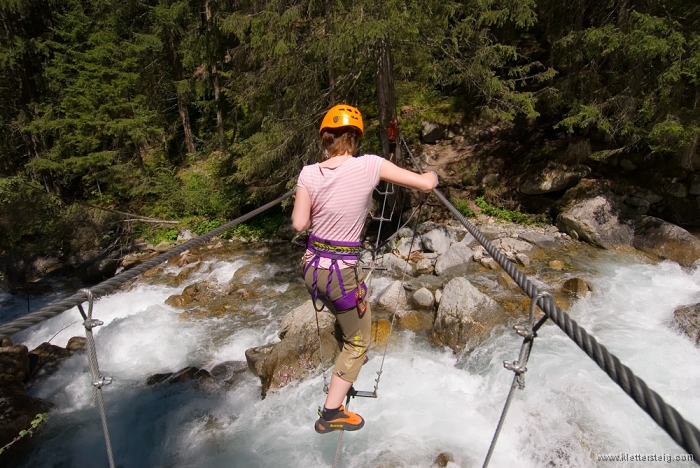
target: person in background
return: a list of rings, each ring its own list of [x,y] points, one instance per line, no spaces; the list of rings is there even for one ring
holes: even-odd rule
[[[373,190],[381,180],[426,192],[431,190],[439,183],[436,172],[418,174],[401,168],[377,155],[355,156],[359,141],[363,136],[363,119],[358,109],[345,104],[333,106],[325,115],[319,130],[323,162],[305,166],[298,177],[295,202],[292,215],[292,225],[299,232],[312,228],[302,263],[306,286],[315,302],[319,300],[334,314],[342,332],[342,350],[335,363],[328,392],[323,409],[319,409],[319,418],[314,425],[316,432],[327,433],[337,430],[353,431],[364,427],[363,417],[344,409],[342,401],[357,378],[362,365],[366,362],[371,330],[371,312],[361,269],[357,265],[361,251],[360,237],[371,203]]]

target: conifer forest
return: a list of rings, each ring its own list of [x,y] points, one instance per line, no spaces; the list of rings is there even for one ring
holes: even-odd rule
[[[291,190],[301,167],[317,159],[319,121],[329,107],[342,101],[359,107],[366,122],[362,151],[382,154],[389,120],[398,117],[404,137],[419,140],[421,122],[527,122],[543,134],[595,138],[594,159],[600,161],[622,154],[652,155],[664,167],[696,171],[700,128],[700,4],[695,0],[387,0],[382,2],[361,0],[0,0],[0,251],[68,253],[88,244],[105,247],[134,228],[167,237],[168,228],[149,221],[176,221],[200,233]],[[138,217],[142,224],[128,223],[120,213]]]

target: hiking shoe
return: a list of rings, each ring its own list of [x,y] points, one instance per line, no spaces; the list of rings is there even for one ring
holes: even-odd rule
[[[332,419],[328,420],[324,419],[319,408],[319,418],[314,425],[316,432],[323,434],[338,430],[353,431],[361,429],[364,425],[364,421],[362,417],[355,413],[345,410],[344,406],[341,405],[336,415]]]

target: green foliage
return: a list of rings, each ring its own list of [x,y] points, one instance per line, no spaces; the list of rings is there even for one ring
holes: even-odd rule
[[[39,427],[39,425],[47,421],[48,419],[48,413],[41,413],[36,415],[34,419],[32,420],[28,429],[21,430],[18,436],[14,438],[11,442],[0,448],[0,455],[14,444],[23,438],[27,436],[32,436],[34,431]]]
[[[452,199],[451,201],[454,207],[461,213],[465,216],[471,218],[475,217],[475,213],[471,209],[468,204],[467,200],[457,199]]]
[[[529,225],[535,223],[540,224],[545,222],[544,217],[538,216],[533,216],[528,214],[499,207],[495,207],[490,204],[482,197],[478,197],[475,201],[476,205],[481,209],[481,213],[490,216],[492,216],[498,220],[512,223]]]

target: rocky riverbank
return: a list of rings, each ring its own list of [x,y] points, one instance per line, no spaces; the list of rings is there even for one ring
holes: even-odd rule
[[[164,301],[181,312],[182,320],[210,320],[230,316],[244,324],[261,318],[251,312],[263,302],[290,311],[279,323],[278,341],[249,349],[239,360],[208,363],[151,375],[144,383],[149,385],[176,384],[195,381],[197,388],[210,393],[233,388],[245,369],[260,377],[262,397],[317,372],[323,355],[323,365],[328,367],[337,353],[333,317],[326,312],[320,312],[317,330],[316,315],[299,279],[298,262],[303,246],[286,242],[253,243],[215,240],[146,272],[140,281],[186,287]],[[530,300],[463,227],[453,222],[439,224],[423,221],[414,231],[405,227],[377,258],[374,276],[372,339],[375,351],[390,345],[389,330],[393,313],[397,329],[409,330],[439,346],[449,347],[456,353],[470,353],[496,331],[524,320]],[[553,293],[558,305],[565,310],[577,299],[595,293],[586,279],[596,273],[583,268],[581,259],[596,259],[624,250],[648,263],[668,259],[690,267],[700,258],[700,241],[683,229],[652,217],[626,217],[614,193],[584,179],[562,200],[557,225],[529,226],[500,223],[482,214],[474,223],[497,248],[543,289]],[[39,412],[49,411],[51,403],[28,396],[25,390],[36,379],[57,371],[62,361],[82,349],[82,339],[72,339],[65,349],[45,343],[30,352],[25,346],[5,341],[0,349],[0,403],[4,409],[0,444],[8,443]],[[678,309],[675,324],[697,343],[700,305]],[[223,281],[217,276],[199,279],[219,263],[236,264],[245,255],[245,265],[236,268],[231,278]],[[122,258],[121,268],[137,264],[157,254],[156,248]],[[266,262],[272,258],[288,267],[267,275]],[[292,282],[296,287],[281,295],[275,292],[276,285]]]

